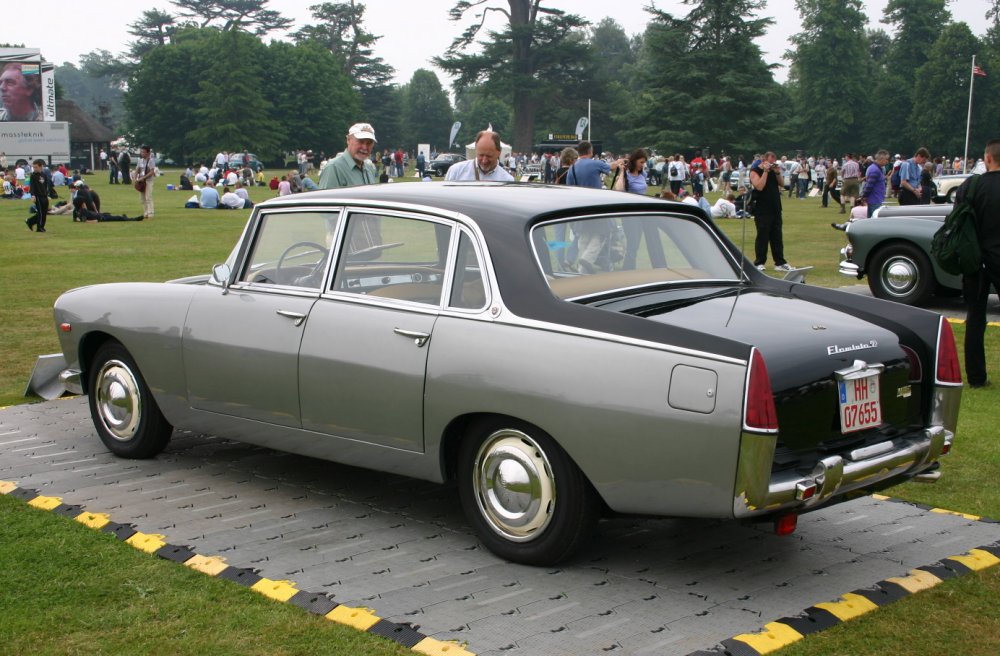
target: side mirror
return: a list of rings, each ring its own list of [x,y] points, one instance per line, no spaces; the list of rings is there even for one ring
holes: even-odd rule
[[[223,295],[227,294],[230,283],[230,279],[232,271],[228,264],[223,263],[214,265],[212,271],[212,281],[222,286]]]

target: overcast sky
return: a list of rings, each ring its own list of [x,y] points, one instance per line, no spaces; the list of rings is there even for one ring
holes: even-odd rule
[[[167,0],[75,0],[70,5],[46,3],[40,14],[22,10],[18,20],[3,20],[0,26],[0,42],[24,43],[25,47],[40,49],[47,60],[55,64],[76,63],[81,54],[97,49],[105,49],[115,53],[125,50],[132,37],[127,32],[129,24],[136,21],[145,9],[158,8],[171,13],[177,9]],[[366,5],[365,28],[382,38],[376,45],[375,53],[396,69],[398,82],[407,82],[418,67],[433,70],[448,84],[442,73],[429,62],[431,57],[442,54],[453,38],[462,31],[467,21],[456,23],[448,19],[448,9],[454,4],[453,0],[360,0]],[[650,15],[642,9],[654,0],[626,0],[620,3],[601,0],[549,0],[545,5],[573,11],[596,23],[611,12],[629,35],[642,32]],[[801,23],[793,0],[769,0],[765,13],[776,20],[760,45],[770,63],[785,64],[781,57],[788,47],[789,38],[799,30]],[[984,34],[988,0],[952,0],[949,5],[955,20],[967,22],[976,34]],[[309,7],[319,0],[274,0],[268,6],[295,20],[295,29],[313,21]],[[870,0],[865,3],[870,26],[877,24],[887,0]],[[680,16],[690,9],[678,0],[655,0],[656,7]],[[787,74],[783,68],[776,71],[776,77],[783,82]],[[508,6],[501,0],[493,0],[493,6]]]

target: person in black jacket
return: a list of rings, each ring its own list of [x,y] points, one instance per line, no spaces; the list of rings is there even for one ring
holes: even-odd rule
[[[986,366],[984,341],[986,326],[986,310],[991,285],[1000,289],[1000,139],[993,139],[986,144],[984,156],[987,172],[978,176],[977,188],[970,201],[975,211],[975,227],[981,250],[983,266],[978,274],[963,276],[963,293],[967,306],[966,328],[964,348],[967,381],[972,388],[979,388],[989,384]],[[956,201],[960,203],[965,200],[972,179],[970,176],[956,192]]]
[[[29,180],[30,193],[34,200],[37,213],[33,215],[26,220],[29,230],[35,230],[39,233],[46,232],[45,226],[49,207],[49,192],[52,186],[42,170],[46,163],[41,159],[35,159],[32,164],[32,171]]]
[[[122,184],[131,185],[131,158],[128,152],[127,148],[123,148],[119,156],[118,162],[122,178]]]
[[[750,183],[756,191],[754,215],[757,234],[755,241],[755,253],[754,264],[759,270],[764,271],[769,247],[777,271],[791,271],[793,268],[784,257],[783,244],[781,190],[784,184],[781,166],[776,163],[776,155],[769,151],[758,164],[750,170]]]

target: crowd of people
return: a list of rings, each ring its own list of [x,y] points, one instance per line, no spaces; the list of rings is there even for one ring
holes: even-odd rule
[[[446,181],[512,181],[526,174],[544,183],[595,188],[645,195],[658,186],[660,197],[692,204],[714,219],[753,217],[756,229],[753,265],[763,272],[770,255],[776,272],[791,272],[796,269],[785,259],[782,229],[782,198],[820,197],[822,207],[830,207],[830,199],[854,220],[867,219],[891,197],[901,205],[927,204],[935,200],[937,177],[970,170],[983,180],[971,201],[975,205],[984,266],[979,276],[966,276],[962,286],[969,306],[965,361],[972,386],[988,385],[983,350],[986,301],[991,285],[1000,286],[1000,139],[988,142],[982,160],[964,162],[958,158],[932,157],[926,148],[918,148],[910,158],[880,150],[871,155],[847,153],[840,159],[821,156],[778,156],[773,152],[756,154],[751,158],[694,154],[689,162],[682,153],[661,157],[642,147],[623,157],[595,153],[589,140],[556,152],[526,155],[505,152],[499,133],[485,129],[475,136],[473,158],[451,165]],[[312,181],[312,151],[301,150],[296,154],[296,167],[265,184],[262,171],[253,169],[249,155],[220,152],[212,162],[185,169],[179,188],[200,192],[187,200],[187,207],[239,209],[253,207],[246,187],[266,184],[280,196],[313,190],[376,184],[403,175],[412,159],[402,149],[377,151],[374,126],[359,122],[348,129],[344,151],[320,164],[318,182]],[[27,192],[35,202],[28,229],[45,232],[47,214],[71,213],[76,221],[125,220],[101,213],[100,198],[75,171],[72,175],[63,165],[51,170],[41,158],[32,161],[30,173],[20,163],[8,168],[6,154],[0,153],[4,198],[15,198]],[[561,270],[581,274],[635,268],[641,235],[626,234],[611,217],[605,221],[589,221],[561,230],[575,233],[557,235],[557,242],[564,244],[558,258]],[[111,184],[132,182],[141,196],[145,219],[153,216],[152,187],[158,171],[150,147],[143,146],[133,169],[128,151],[101,153],[101,161],[110,171]],[[49,209],[49,202],[64,184],[70,189],[71,200]],[[416,158],[415,174],[424,180],[426,162],[422,152]],[[970,191],[968,179],[957,191],[960,203]],[[704,196],[713,190],[721,193],[713,205]],[[373,223],[368,232],[377,233],[379,226]]]

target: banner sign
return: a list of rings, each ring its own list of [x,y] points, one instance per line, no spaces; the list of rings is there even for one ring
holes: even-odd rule
[[[39,49],[11,48],[0,48],[0,122],[42,122],[55,120],[55,96],[54,67],[50,64],[43,61]]]
[[[58,161],[68,161],[70,156],[70,136],[67,122],[0,122],[0,150],[11,160],[16,157],[32,158],[51,156]]]
[[[448,145],[449,150],[452,146],[452,145],[457,143],[455,140],[459,131],[461,127],[461,122],[456,121],[452,126],[449,140]]]

